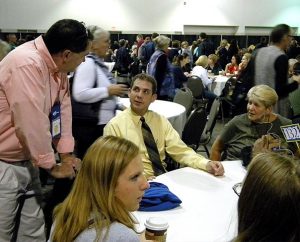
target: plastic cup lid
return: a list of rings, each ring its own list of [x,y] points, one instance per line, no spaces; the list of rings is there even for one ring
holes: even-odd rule
[[[145,223],[145,227],[152,230],[165,230],[169,227],[168,222],[164,219],[160,217],[151,217],[147,219]]]

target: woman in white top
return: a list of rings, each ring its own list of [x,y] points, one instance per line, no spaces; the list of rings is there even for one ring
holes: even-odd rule
[[[81,168],[75,180],[74,185],[70,193],[63,203],[57,206],[54,211],[54,224],[52,227],[49,242],[92,242],[96,241],[117,242],[138,242],[144,239],[144,235],[139,236],[134,229],[135,221],[130,213],[138,209],[145,190],[150,187],[143,173],[143,166],[138,147],[130,141],[114,136],[107,136],[98,139],[88,150],[83,160]]]
[[[99,111],[98,125],[92,125],[89,123],[85,123],[80,120],[77,122],[73,117],[73,134],[76,141],[76,148],[77,157],[82,159],[89,146],[99,137],[103,135],[103,129],[110,119],[115,116],[115,112],[117,108],[117,101],[116,96],[124,95],[128,90],[127,86],[123,84],[116,84],[116,81],[113,76],[109,71],[103,60],[110,45],[110,36],[108,32],[97,26],[90,26],[88,28],[93,36],[93,40],[91,46],[91,51],[84,62],[76,69],[72,87],[72,94],[74,99],[79,102],[86,103],[93,103],[101,101]]]
[[[191,75],[193,76],[197,76],[201,79],[205,89],[204,92],[204,97],[208,99],[209,101],[208,110],[213,101],[217,96],[211,91],[209,89],[213,81],[213,80],[208,77],[208,73],[206,68],[208,64],[208,57],[205,55],[203,55],[199,57],[195,64],[197,65],[193,68]]]

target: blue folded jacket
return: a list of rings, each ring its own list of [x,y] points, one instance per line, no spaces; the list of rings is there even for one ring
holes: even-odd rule
[[[141,202],[140,203],[139,211],[162,211],[172,209],[180,205],[182,201],[175,195],[171,192],[167,186],[161,183],[155,182],[150,182],[150,188],[146,190]]]

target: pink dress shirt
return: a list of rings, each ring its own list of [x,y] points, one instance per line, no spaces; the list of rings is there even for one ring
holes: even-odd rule
[[[52,142],[59,153],[65,153],[72,152],[74,148],[74,140],[72,134],[72,125],[71,106],[69,92],[69,85],[66,73],[59,73],[58,69],[46,47],[42,37],[41,36],[33,41],[27,42],[9,53],[0,63],[0,160],[8,162],[13,162],[25,160],[30,160],[37,166],[48,169],[55,165],[55,159],[54,152],[52,148]],[[50,132],[50,125],[49,116],[51,108],[56,101],[59,101],[61,105],[61,137],[53,141]]]

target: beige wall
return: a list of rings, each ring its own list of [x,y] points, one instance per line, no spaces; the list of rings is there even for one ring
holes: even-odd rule
[[[198,0],[88,0],[0,0],[0,30],[31,29],[46,30],[51,24],[60,19],[65,18],[74,18],[78,20],[83,21],[87,24],[96,24],[108,30],[118,30],[130,32],[151,32],[153,31],[175,33],[184,31],[185,26],[211,25],[220,26],[236,26],[236,34],[246,34],[245,29],[249,26],[255,26],[268,27],[273,26],[279,23],[286,23],[294,27],[300,28],[300,0]]]

